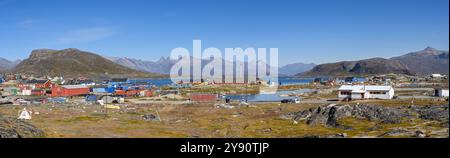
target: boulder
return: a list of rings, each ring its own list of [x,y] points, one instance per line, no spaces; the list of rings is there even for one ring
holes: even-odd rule
[[[44,132],[33,125],[23,120],[19,120],[15,118],[4,117],[0,115],[0,138],[36,138],[45,137],[45,133]]]
[[[423,119],[430,120],[438,121],[442,123],[441,126],[449,128],[449,107],[447,103],[447,105],[439,106],[435,105],[431,106],[417,106],[411,107],[419,114],[419,118]]]
[[[328,127],[343,127],[338,124],[338,119],[349,117],[353,117],[362,119],[366,119],[372,121],[380,121],[383,123],[399,123],[402,117],[409,116],[409,114],[397,108],[393,108],[374,105],[356,105],[352,106],[346,105],[339,105],[331,104],[327,106],[322,106],[315,108],[294,113],[290,113],[282,116],[281,118],[287,118],[295,120],[293,121],[306,120],[307,125],[324,125]],[[350,129],[349,127],[345,129]]]
[[[411,137],[415,136],[415,132],[410,130],[408,130],[404,128],[398,128],[391,130],[380,135],[377,137],[405,137],[403,136]]]
[[[147,114],[149,115],[144,115],[142,116],[143,120],[148,121],[160,121],[160,120],[157,116],[152,114]]]

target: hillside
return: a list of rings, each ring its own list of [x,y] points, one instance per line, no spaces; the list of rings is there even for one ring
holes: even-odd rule
[[[307,64],[303,63],[295,63],[293,64],[289,64],[279,68],[279,74],[282,75],[292,76],[298,74],[298,73],[302,73],[310,70],[316,66],[314,63]]]
[[[133,69],[147,72],[163,74],[170,74],[171,69],[173,65],[175,65],[177,61],[176,60],[172,60],[171,61],[169,57],[166,58],[162,57],[157,61],[156,62],[130,58],[118,57],[105,57],[108,59],[112,61],[117,64]],[[202,68],[204,68],[207,64],[211,62],[211,60],[199,59],[191,57],[191,60],[197,60],[197,61],[202,63]],[[246,68],[244,71],[245,75],[249,70],[251,70],[256,72],[258,70],[254,68]],[[249,64],[246,62],[239,61],[236,63],[244,65]],[[226,61],[222,59],[224,63],[233,64],[229,61]],[[225,69],[222,69],[222,72],[225,72]],[[231,74],[226,74],[229,75],[234,75],[235,73]],[[268,66],[269,68],[269,64],[264,64]],[[302,72],[304,71],[300,71],[298,72]]]
[[[173,61],[168,58],[161,57],[161,59],[155,62],[151,61],[147,61],[138,59],[134,59],[125,57],[105,57],[108,59],[112,61],[117,64],[133,69],[141,71],[154,73],[165,74],[169,74],[171,68],[176,62],[177,61]]]
[[[157,77],[157,74],[146,73],[128,68],[117,64],[98,55],[93,53],[83,51],[71,48],[69,49],[59,50],[41,49],[32,51],[32,52],[28,59],[24,60],[14,68],[14,72],[27,74],[40,75],[48,75],[53,76],[58,75],[62,75],[69,77],[85,76],[92,77],[109,76],[114,77],[118,76],[135,77]]]
[[[414,75],[428,75],[434,73],[449,74],[449,51],[443,51],[439,50],[429,47],[425,49],[420,51],[409,53],[405,55],[391,58],[392,59],[376,58],[368,59],[356,61],[347,61],[317,65],[311,70],[307,72],[297,74],[296,76],[302,77],[307,76],[338,76],[361,75],[386,74],[389,73],[403,74]]]
[[[446,74],[447,76],[449,73],[449,52],[447,51],[438,50],[430,47],[428,47],[425,49],[420,51],[409,53],[405,55],[397,57],[392,58],[390,59],[399,61],[408,67],[409,70],[417,74],[422,75],[428,75],[434,73]]]
[[[21,61],[17,60],[19,61],[10,61],[6,59],[0,57],[0,72],[2,72],[12,69]]]
[[[304,73],[297,74],[300,76],[341,76],[356,75],[381,74],[393,73],[400,74],[409,74],[411,75],[415,73],[409,71],[407,67],[403,64],[398,61],[380,58],[373,58],[369,59],[357,61],[346,61],[334,63],[323,64],[316,66],[311,70]]]

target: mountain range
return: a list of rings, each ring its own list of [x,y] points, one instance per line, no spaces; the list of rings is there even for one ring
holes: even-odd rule
[[[316,66],[311,70],[297,75],[302,77],[307,76],[346,76],[374,74],[384,74],[388,73],[405,74],[413,75],[414,73],[408,70],[408,69],[405,65],[398,61],[381,58],[373,58],[369,59],[355,61],[345,61],[334,63],[321,64]]]
[[[410,70],[416,74],[421,75],[428,75],[432,73],[449,74],[449,51],[444,51],[435,49],[431,47],[428,47],[422,51],[412,52],[402,56],[391,58],[391,60],[395,60],[400,62],[403,64]]]
[[[23,60],[11,61],[0,58],[0,72],[14,72],[38,75],[55,75],[78,76],[82,75],[87,76],[102,76],[107,75],[112,76],[163,77],[170,73],[170,69],[177,62],[166,57],[162,57],[157,61],[148,61],[123,57],[105,57],[89,52],[79,50],[72,48],[62,50],[40,49],[32,51],[28,59]],[[381,74],[393,73],[415,75],[428,75],[432,73],[449,74],[449,52],[428,47],[420,51],[408,53],[404,55],[387,59],[383,58],[374,58],[355,61],[345,61],[316,65],[312,63],[308,64],[300,63],[290,64],[279,68],[279,76],[295,76],[299,77],[312,76],[343,76],[358,75]],[[202,60],[203,66],[210,60]],[[244,70],[246,74],[248,70]]]
[[[428,75],[434,73],[446,74],[447,76],[449,73],[449,52],[435,49],[428,46],[426,49],[420,51],[408,53],[404,55],[388,59],[380,58],[375,58],[356,61],[345,61],[333,63],[322,64],[315,66],[312,70],[305,72],[295,75],[299,77],[314,76],[342,76],[359,75],[382,74],[394,73],[398,74],[419,75]]]
[[[20,60],[12,61],[10,61],[6,59],[0,57],[0,72],[2,72],[13,69],[15,66],[21,62]]]
[[[279,74],[282,75],[289,76],[293,76],[299,73],[302,73],[308,71],[312,69],[317,65],[313,63],[308,64],[302,63],[295,63],[293,64],[289,64],[279,68]]]
[[[171,67],[176,63],[176,61],[172,60],[171,61],[169,57],[161,57],[158,61],[154,62],[155,61],[147,61],[143,60],[124,57],[104,57],[116,63],[126,67],[142,71],[156,73],[165,74],[169,74],[170,72]],[[304,72],[312,69],[312,68],[316,65],[312,63],[308,64],[300,63],[296,63],[294,64],[290,64],[279,68],[279,74],[282,76],[292,76],[298,73]],[[203,67],[208,63],[211,61],[207,60],[202,60],[202,67]]]
[[[157,61],[156,62],[130,58],[124,57],[105,57],[105,58],[110,60],[117,64],[133,69],[141,71],[154,73],[165,74],[169,74],[171,67],[177,62],[167,57],[167,58],[162,57]]]

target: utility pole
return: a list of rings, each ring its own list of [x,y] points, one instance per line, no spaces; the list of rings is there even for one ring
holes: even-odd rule
[[[162,122],[162,120],[158,111],[158,107],[156,105],[155,109],[157,116],[160,122]]]
[[[106,97],[105,102],[105,118],[107,118],[108,114],[108,106],[107,108],[108,103],[108,99],[109,93],[106,93],[108,94],[104,97]]]

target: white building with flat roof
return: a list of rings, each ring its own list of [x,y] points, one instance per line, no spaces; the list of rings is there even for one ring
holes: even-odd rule
[[[445,75],[439,74],[431,74],[431,77],[434,78],[441,78],[445,77]]]
[[[394,90],[392,86],[388,86],[368,85],[342,85],[338,90],[338,95],[339,99],[349,99],[353,100],[358,99],[391,99],[393,98],[395,94]]]

